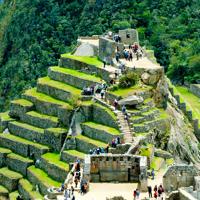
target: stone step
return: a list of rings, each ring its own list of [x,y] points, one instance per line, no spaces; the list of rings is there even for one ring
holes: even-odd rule
[[[33,126],[34,126],[45,129],[45,128],[56,127],[58,126],[59,122],[58,118],[56,117],[43,114],[40,113],[35,111],[32,111],[28,112],[22,115],[20,118],[21,121],[29,124]]]
[[[12,171],[5,167],[0,169],[0,184],[7,188],[9,192],[10,192],[14,191],[18,189],[18,183],[19,181],[22,177],[22,175],[16,172]]]
[[[3,200],[4,200],[8,199],[9,195],[9,190],[8,192],[7,188],[3,187],[5,186],[0,185],[0,198]]]
[[[53,179],[60,182],[64,182],[66,178],[69,171],[69,164],[60,160],[60,154],[54,153],[49,153],[42,155],[41,159],[41,163],[39,165],[42,170],[43,170]]]
[[[6,166],[6,158],[8,154],[12,153],[12,151],[10,149],[6,148],[1,148],[0,146],[0,168]]]
[[[25,99],[20,99],[12,101],[11,100],[10,107],[9,115],[16,118],[16,117],[18,118],[25,114],[25,113],[34,109],[34,104],[32,102]]]
[[[95,149],[99,147],[101,147],[105,148],[107,145],[107,144],[97,140],[95,140],[91,138],[84,136],[80,134],[81,135],[76,136],[76,146],[77,150],[83,152],[87,154],[89,153],[90,149]]]
[[[112,139],[116,137],[120,137],[120,131],[114,128],[97,123],[92,122],[90,121],[91,122],[86,122],[81,124],[81,127],[83,131],[83,135],[94,139],[97,140],[107,143],[111,143]]]
[[[68,130],[63,128],[53,128],[43,129],[24,123],[17,121],[13,121],[15,122],[11,122],[8,124],[9,130],[12,134],[29,140],[35,142],[37,142],[41,144],[47,145],[53,149],[57,151],[59,151],[62,147],[64,140],[65,136],[66,137]]]
[[[42,154],[46,153],[50,150],[49,149],[47,146],[43,145],[33,142],[30,141],[10,134],[0,134],[0,146],[6,148],[10,149],[11,150],[17,154],[18,154],[25,157],[30,157],[36,159],[40,158]]]
[[[62,152],[61,156],[61,160],[62,160],[68,163],[73,163],[75,162],[77,158],[78,158],[82,163],[84,159],[86,154],[82,152],[75,150],[66,150]]]
[[[69,69],[58,67],[50,67],[48,70],[48,75],[51,79],[65,83],[66,83],[74,87],[78,88],[82,90],[84,87],[99,84],[101,84],[101,79],[93,75],[91,75],[77,71],[78,70]]]
[[[27,174],[27,168],[35,163],[34,162],[34,161],[30,159],[23,157],[17,154],[11,153],[7,155],[6,160],[6,164],[8,168],[21,174],[24,176],[28,175]]]
[[[22,196],[24,200],[42,200],[43,198],[43,197],[38,191],[34,191],[36,190],[35,186],[34,186],[26,179],[20,179],[18,188],[19,192]]]
[[[53,179],[48,176],[48,174],[44,172],[44,171],[40,169],[35,167],[36,166],[32,166],[28,168],[27,173],[27,177],[30,182],[34,185],[38,185],[40,193],[43,195],[46,195],[47,193],[47,189],[51,187],[60,187],[61,185],[61,183],[53,180]]]
[[[81,96],[81,90],[62,82],[53,80],[48,77],[46,77],[38,79],[37,86],[37,91],[48,95],[60,100],[65,101],[66,101],[70,102],[73,97],[80,98]]]
[[[60,107],[64,107],[66,112],[71,111],[73,107],[66,102],[58,100],[45,94],[38,92],[37,92],[36,88],[32,88],[32,89],[27,90],[23,95],[24,98],[34,103],[36,110],[41,113],[49,115],[58,116],[59,118],[59,113]]]

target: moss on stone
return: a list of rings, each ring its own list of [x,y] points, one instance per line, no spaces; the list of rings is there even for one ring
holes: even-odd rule
[[[43,77],[45,78],[40,78],[38,81],[39,84],[47,85],[58,89],[63,90],[67,92],[69,92],[75,95],[80,96],[81,94],[81,90],[74,87],[66,84],[67,83],[64,83],[50,79],[49,77]]]
[[[80,72],[76,70],[65,68],[63,68],[55,66],[56,67],[51,67],[51,70],[54,71],[65,74],[69,75],[82,79],[95,82],[100,83],[101,83],[101,78],[97,77],[93,75],[85,74],[87,73]]]
[[[103,63],[96,57],[82,56],[76,56],[69,53],[65,54],[63,54],[62,53],[61,58],[67,58],[79,61],[90,65],[94,65],[98,67],[102,67],[101,68],[103,67]]]
[[[83,123],[83,124],[92,128],[97,129],[108,132],[109,133],[113,135],[120,135],[120,131],[114,128],[100,124],[93,122],[87,122]]]
[[[34,176],[43,184],[56,187],[60,187],[61,183],[60,183],[56,181],[55,181],[49,177],[47,173],[46,173],[42,170],[38,168],[34,167],[36,166],[32,166],[28,168],[28,171]]]
[[[2,174],[4,176],[8,177],[10,179],[18,179],[22,178],[22,175],[16,172],[10,170],[6,167],[0,169],[0,174]]]
[[[17,154],[11,153],[6,157],[13,159],[20,160],[22,162],[31,163],[34,161],[28,158],[23,157]]]
[[[47,153],[43,155],[42,154],[42,158],[46,160],[48,163],[58,166],[58,167],[63,169],[67,171],[69,171],[69,164],[66,163],[62,161],[60,161],[60,154],[52,153]]]
[[[31,88],[33,89],[30,89],[26,91],[25,91],[24,95],[26,95],[40,100],[45,102],[49,102],[50,103],[59,105],[64,106],[69,109],[72,109],[72,106],[67,103],[63,101],[58,100],[45,94],[39,92],[38,93],[36,88]]]
[[[84,136],[80,134],[77,136],[76,137],[76,138],[83,141],[87,143],[90,143],[98,147],[104,147],[104,149],[107,145],[107,144],[102,142],[98,140],[95,140],[91,138]]]

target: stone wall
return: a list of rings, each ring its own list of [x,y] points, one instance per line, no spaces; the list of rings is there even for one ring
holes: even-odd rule
[[[99,55],[100,59],[104,61],[109,64],[113,64],[113,58],[115,58],[115,52],[117,45],[115,42],[115,41],[105,38],[106,37],[101,37],[99,40]]]
[[[139,41],[138,32],[134,29],[126,29],[124,30],[119,30],[119,35],[121,38],[121,42],[130,45],[128,44],[132,44],[136,42],[139,43]]]
[[[195,95],[199,97],[200,97],[200,84],[191,84],[189,90]]]
[[[163,177],[163,184],[166,192],[169,192],[174,191],[181,187],[188,187],[194,184],[194,178],[198,173],[197,174],[197,170],[194,166],[190,165],[172,165],[174,166],[170,166],[166,172]]]
[[[91,160],[90,173],[92,183],[93,182],[108,182],[112,181],[125,182],[138,182],[142,180],[146,182],[146,177],[147,169],[146,158],[144,157],[132,155],[127,155],[117,154],[113,155],[111,154],[108,154],[104,155],[98,155],[90,156]]]
[[[195,191],[193,190],[193,186],[185,188],[180,188],[179,191],[179,199],[182,200],[196,200],[200,199],[200,191]]]

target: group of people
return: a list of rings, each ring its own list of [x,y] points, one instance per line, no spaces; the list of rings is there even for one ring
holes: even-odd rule
[[[92,155],[98,155],[106,153],[110,152],[109,151],[109,145],[110,147],[109,142],[105,148],[101,147],[95,148],[97,149],[90,149],[89,154]]]
[[[161,183],[159,186],[159,188],[156,184],[153,190],[152,191],[152,187],[150,186],[148,186],[148,192],[149,198],[153,198],[156,199],[160,198],[162,200],[163,199],[164,189]]]
[[[89,95],[89,96],[91,95],[100,94],[101,98],[103,99],[105,96],[106,91],[108,87],[108,85],[104,82],[102,81],[101,85],[100,83],[95,85],[92,85],[87,87],[87,86],[83,88],[82,95]]]
[[[120,137],[115,137],[117,138],[113,138],[111,144],[112,148],[116,148],[118,144],[121,144],[121,141]]]

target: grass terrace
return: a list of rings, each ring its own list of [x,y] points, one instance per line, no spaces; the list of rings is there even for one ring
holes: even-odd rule
[[[101,78],[97,77],[98,76],[88,74],[81,72],[79,72],[79,71],[67,68],[57,67],[59,66],[53,66],[55,67],[51,67],[52,72],[53,71],[56,71],[61,73],[69,75],[83,79],[96,82],[101,83]]]
[[[12,179],[18,179],[22,178],[22,175],[16,172],[10,170],[6,167],[0,169],[0,174],[1,174],[8,177]]]
[[[148,91],[152,89],[152,87],[150,86],[146,86],[142,88],[141,85],[137,85],[133,86],[129,88],[121,88],[114,91],[109,91],[109,93],[110,93],[117,96],[126,97],[135,93],[136,92],[141,91],[139,92],[144,91]]]
[[[0,194],[5,193],[3,194],[8,193],[8,190],[4,187],[1,185],[0,186]],[[0,195],[0,197],[1,197],[1,196]]]
[[[27,100],[23,99],[16,99],[18,100],[14,100],[10,103],[14,103],[18,104],[29,107],[29,106],[33,106],[33,103]]]
[[[59,167],[59,168],[63,168],[65,170],[69,171],[69,165],[66,163],[62,161],[60,161],[60,154],[52,153],[47,153],[43,155],[42,154],[42,158],[46,160],[48,163],[53,164]]]
[[[80,56],[76,56],[69,53],[65,54],[63,54],[62,53],[61,58],[67,58],[79,61],[90,65],[94,65],[100,68],[104,67],[103,66],[103,63],[96,57]]]
[[[143,156],[150,157],[153,151],[153,145],[151,144],[147,144],[149,145],[140,148],[140,155]]]
[[[55,88],[69,92],[75,95],[80,96],[81,94],[81,90],[66,84],[67,83],[64,83],[50,79],[49,77],[43,77],[45,78],[40,78],[38,81],[38,83],[42,85],[46,85],[51,86]]]
[[[3,112],[5,113],[0,113],[0,120],[2,121],[6,121],[13,120],[9,115],[8,113],[10,112]]]
[[[92,128],[97,129],[108,132],[109,133],[113,135],[120,135],[119,129],[118,131],[117,129],[107,126],[103,125],[93,122],[84,122],[86,123],[82,123]]]
[[[15,191],[9,194],[9,200],[16,200],[19,194],[18,191]]]
[[[71,106],[67,103],[56,99],[42,93],[36,91],[38,90],[35,88],[31,88],[33,89],[26,90],[24,94],[30,96],[31,96],[46,102],[49,102],[63,106],[66,106],[66,108],[71,109],[72,109],[72,106]]]
[[[68,154],[73,156],[76,157],[84,159],[84,158],[86,154],[82,152],[75,150],[67,150],[63,152],[69,153]]]
[[[12,152],[10,149],[0,147],[0,153],[3,153],[8,154]]]

